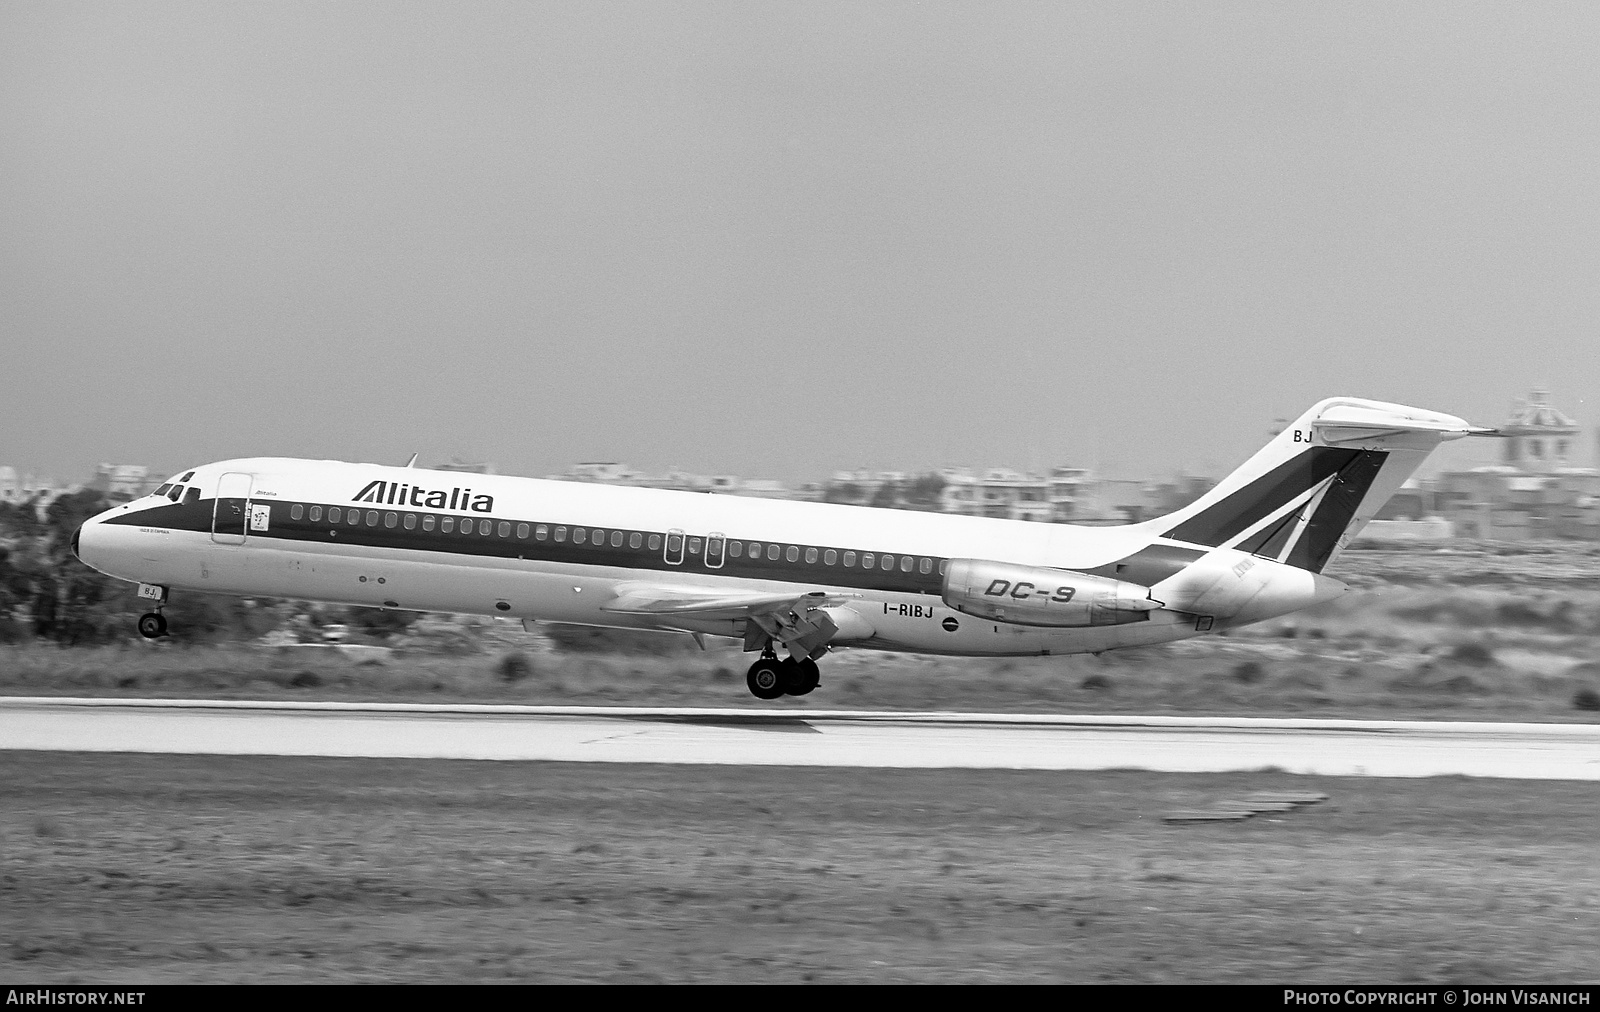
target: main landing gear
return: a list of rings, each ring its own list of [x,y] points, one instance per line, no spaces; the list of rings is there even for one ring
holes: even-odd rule
[[[138,632],[147,639],[157,639],[167,634],[167,624],[163,615],[158,612],[151,612],[143,615],[138,619],[137,626]]]
[[[798,661],[788,658],[781,660],[769,652],[752,664],[747,673],[747,685],[753,695],[764,700],[774,699],[784,695],[805,695],[817,688],[820,683],[820,673],[816,662],[809,659]]]

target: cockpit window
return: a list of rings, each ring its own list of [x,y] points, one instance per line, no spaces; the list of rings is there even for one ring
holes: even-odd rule
[[[201,490],[196,486],[191,486],[185,491],[184,502],[187,505],[193,505],[199,501],[201,494]]]
[[[183,486],[179,485],[174,485],[168,494],[168,498],[173,502],[177,502],[180,498],[184,490]]]
[[[160,496],[166,495],[168,491],[172,488],[172,483],[166,483],[161,485],[154,491],[153,495]]]
[[[192,478],[195,472],[191,470],[182,475],[177,481],[177,483],[186,483]]]

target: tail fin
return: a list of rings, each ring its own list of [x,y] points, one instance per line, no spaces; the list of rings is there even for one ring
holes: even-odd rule
[[[1235,548],[1319,574],[1378,511],[1439,443],[1469,435],[1494,435],[1496,430],[1475,427],[1457,417],[1395,404],[1352,398],[1330,398],[1315,405],[1198,501],[1170,515],[1146,523],[1166,538],[1196,546]]]

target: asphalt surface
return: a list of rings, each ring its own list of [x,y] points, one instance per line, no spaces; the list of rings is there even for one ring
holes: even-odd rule
[[[1219,772],[1272,769],[1301,774],[1390,777],[1457,775],[1523,779],[1600,780],[1600,725],[1238,718],[858,712],[854,711],[521,706],[0,697],[0,749],[84,752],[518,760],[631,763],[1064,770],[1136,769],[1171,772]]]

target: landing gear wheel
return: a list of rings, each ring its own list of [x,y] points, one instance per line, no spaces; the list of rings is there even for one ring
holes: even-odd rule
[[[147,639],[157,639],[167,634],[167,624],[162,614],[153,612],[145,614],[138,619],[137,626],[138,632]]]
[[[807,659],[799,662],[786,661],[788,680],[787,694],[797,696],[808,694],[820,685],[820,671],[815,661]]]
[[[763,657],[750,666],[747,673],[747,685],[752,694],[763,700],[775,699],[785,694],[788,680],[782,663],[774,657]]]

